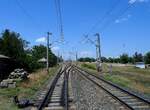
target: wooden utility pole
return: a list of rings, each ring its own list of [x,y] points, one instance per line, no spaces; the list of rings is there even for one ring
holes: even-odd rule
[[[49,36],[53,34],[49,32],[47,32],[47,73],[49,73]]]
[[[100,37],[99,33],[96,33],[95,36],[97,36],[96,50],[97,62],[97,68],[98,72],[102,71],[101,62],[101,50],[100,41]]]

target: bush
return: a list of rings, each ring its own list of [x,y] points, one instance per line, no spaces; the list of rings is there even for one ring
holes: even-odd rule
[[[144,55],[144,60],[146,64],[150,64],[150,52],[147,52],[145,56]]]

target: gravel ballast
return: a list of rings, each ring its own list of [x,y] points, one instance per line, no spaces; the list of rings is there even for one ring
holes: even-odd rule
[[[127,110],[127,108],[123,108],[125,107],[119,102],[114,99],[108,94],[103,90],[97,86],[93,84],[93,83],[86,79],[82,76],[78,72],[72,71],[71,76],[72,85],[74,97],[75,99],[75,103],[77,110]]]

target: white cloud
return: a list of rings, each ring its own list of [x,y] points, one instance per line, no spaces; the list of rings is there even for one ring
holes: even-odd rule
[[[36,42],[41,43],[45,43],[46,42],[46,38],[44,37],[43,37],[36,39],[35,43]]]
[[[52,51],[58,51],[60,48],[58,46],[54,46],[53,48],[52,46]]]
[[[129,0],[128,4],[129,3],[130,4],[134,4],[136,2],[143,3],[144,2],[148,2],[150,0]]]
[[[132,16],[129,14],[128,13],[127,17],[122,18],[118,19],[115,20],[115,23],[120,23],[124,21],[126,21]]]

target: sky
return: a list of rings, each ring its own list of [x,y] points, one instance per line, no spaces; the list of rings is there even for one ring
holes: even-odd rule
[[[55,0],[0,0],[0,32],[2,32],[6,29],[20,33],[22,38],[30,42],[29,48],[30,47],[41,44],[46,45],[46,40],[47,32],[51,32],[52,34],[50,37],[50,42],[53,42],[51,47],[54,53],[62,55],[66,59],[71,58],[75,58],[75,52],[77,51],[79,57],[84,57],[88,56],[91,57],[95,57],[95,45],[87,41],[83,36],[88,34],[88,38],[95,42],[96,37],[94,36],[95,32],[100,34],[101,42],[101,51],[102,56],[110,57],[118,57],[121,53],[126,53],[130,55],[134,54],[136,51],[140,52],[144,54],[150,50],[150,0],[60,0],[62,19],[63,23],[64,37],[64,42],[62,43],[54,42],[60,40],[60,31],[58,25],[58,19],[57,15],[56,10]]]

